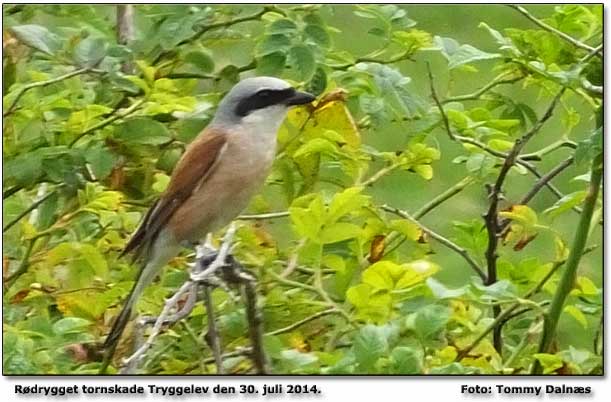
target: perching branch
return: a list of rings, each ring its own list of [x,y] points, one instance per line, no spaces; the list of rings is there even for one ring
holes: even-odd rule
[[[589,52],[594,52],[598,57],[603,58],[602,49],[597,50],[597,49],[580,41],[561,31],[547,24],[534,16],[524,8],[520,6],[516,5],[507,5],[510,7],[521,13],[523,15],[541,28],[555,35],[576,47],[586,50]]]
[[[423,225],[406,212],[396,208],[384,204],[381,208],[382,209],[409,220],[418,225],[420,229],[432,238],[436,240],[443,245],[454,251],[463,257],[468,264],[478,275],[482,280],[486,281],[486,276],[483,271],[483,270],[479,265],[464,248],[463,248],[428,228]]]
[[[594,158],[591,169],[591,177],[589,185],[588,193],[585,200],[582,214],[576,231],[574,240],[567,259],[566,268],[561,278],[549,309],[544,319],[544,327],[538,351],[540,353],[549,353],[553,341],[556,335],[556,330],[559,318],[567,298],[574,285],[578,267],[586,244],[596,203],[602,180],[603,172],[602,164],[603,164],[602,154]],[[543,369],[538,359],[533,365],[532,374],[541,374]]]
[[[195,273],[191,272],[191,279],[185,282],[173,296],[166,301],[161,313],[156,319],[151,332],[145,343],[138,348],[131,356],[124,360],[124,367],[135,369],[153,343],[157,336],[159,335],[164,324],[172,321],[172,317],[171,313],[176,310],[180,312],[177,316],[182,316],[185,314],[178,307],[179,302],[185,294],[195,292],[197,286],[215,273],[220,268],[226,264],[226,260],[229,253],[236,229],[235,224],[232,224],[227,231],[223,239],[223,242],[214,260],[200,272]],[[195,264],[195,270],[199,270],[198,264]],[[198,248],[198,256],[202,256]]]
[[[212,287],[206,284],[203,285],[204,300],[206,311],[208,328],[205,337],[206,342],[212,351],[216,368],[216,374],[222,374],[224,373],[222,361],[222,353],[220,336],[216,324],[216,318],[214,312],[212,298]]]

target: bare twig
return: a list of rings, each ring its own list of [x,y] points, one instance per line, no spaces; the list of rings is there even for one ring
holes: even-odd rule
[[[381,208],[382,209],[409,220],[418,225],[420,229],[432,238],[436,240],[440,243],[454,251],[463,257],[468,264],[478,275],[482,280],[486,281],[486,276],[479,265],[466,250],[448,239],[426,227],[411,216],[406,212],[396,208],[384,204]]]
[[[305,324],[327,315],[336,313],[340,313],[334,308],[328,308],[330,309],[323,310],[309,316],[285,327],[274,330],[266,333],[265,335],[271,336],[278,335],[284,333],[289,332]]]
[[[381,169],[375,173],[370,177],[362,182],[355,185],[360,186],[365,186],[363,187],[369,186],[373,184],[383,177],[389,174],[401,166],[401,163],[393,163]]]
[[[472,176],[467,176],[457,183],[449,188],[445,191],[437,196],[417,210],[413,215],[415,219],[420,219],[434,209],[446,201],[459,193],[476,180]]]
[[[525,78],[522,76],[511,78],[506,78],[509,74],[502,74],[474,92],[469,94],[455,96],[444,99],[441,103],[443,104],[451,102],[458,102],[474,100],[478,100],[484,94],[497,86],[507,84],[513,84]]]
[[[573,163],[573,157],[570,157],[562,162],[551,170],[537,181],[529,191],[519,202],[519,204],[523,205],[528,203],[541,189],[546,183],[550,181],[560,173],[567,168]]]
[[[290,216],[288,211],[281,211],[279,212],[265,213],[259,214],[255,214],[247,215],[249,214],[241,215],[236,219],[243,220],[263,220],[281,218]]]
[[[468,186],[476,180],[471,177],[467,176],[457,183],[447,189],[447,190],[440,194],[424,205],[413,214],[414,219],[419,220],[426,215],[445,202],[461,192]],[[386,240],[388,247],[384,254],[389,254],[402,245],[407,238],[395,231],[391,232]],[[397,244],[392,244],[394,242]],[[367,258],[369,258],[368,254]]]
[[[507,5],[510,7],[521,13],[523,15],[541,28],[555,35],[576,47],[586,50],[589,52],[594,52],[598,57],[603,58],[602,49],[598,50],[595,48],[582,42],[559,30],[547,24],[534,16],[524,8],[520,6],[516,5]]]
[[[498,207],[501,196],[503,186],[508,173],[515,162],[526,143],[539,131],[544,124],[552,115],[557,103],[564,92],[563,88],[552,101],[544,114],[531,129],[515,142],[513,147],[508,153],[502,166],[495,182],[490,191],[489,197],[489,206],[488,210],[484,215],[484,219],[488,236],[488,245],[485,254],[487,266],[487,276],[484,284],[491,285],[497,281],[497,260],[498,256],[497,251],[499,237],[501,230],[498,218]],[[493,344],[498,353],[502,355],[502,339],[500,331],[500,327],[495,327],[493,334]],[[493,306],[493,314],[496,318],[501,312],[500,306]]]

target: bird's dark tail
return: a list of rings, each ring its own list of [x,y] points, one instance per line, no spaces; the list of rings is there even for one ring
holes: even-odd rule
[[[103,345],[104,351],[104,358],[99,373],[101,374],[105,374],[107,368],[114,356],[114,354],[122,335],[127,325],[131,318],[137,301],[144,288],[148,283],[144,281],[143,274],[146,270],[147,267],[141,270],[133,286],[122,310],[116,319]]]

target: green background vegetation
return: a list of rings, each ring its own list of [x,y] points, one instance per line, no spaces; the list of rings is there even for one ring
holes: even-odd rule
[[[236,257],[257,275],[267,333],[265,342],[273,373],[527,374],[536,359],[547,373],[600,373],[601,367],[602,226],[593,223],[576,282],[564,306],[552,348],[537,355],[543,316],[555,292],[581,216],[570,208],[583,206],[593,161],[600,151],[601,59],[535,24],[515,9],[502,5],[308,6],[134,6],[134,40],[117,45],[116,6],[4,6],[4,59],[3,183],[4,373],[97,373],[99,346],[133,281],[135,267],[116,257],[148,205],[162,192],[185,145],[207,124],[221,95],[241,77],[259,74],[280,76],[324,98],[342,87],[346,94],[291,113],[279,136],[279,157],[264,192],[253,200],[247,214],[289,211],[289,217],[240,221]],[[523,155],[560,144],[532,163],[543,175],[574,154],[574,161],[552,181],[566,197],[561,200],[544,187],[525,208],[508,209],[533,187],[536,178],[521,166],[511,167],[500,201],[501,219],[511,219],[511,230],[499,241],[498,282],[485,287],[462,256],[440,244],[414,222],[392,214],[383,204],[413,214],[467,176],[471,183],[418,221],[466,250],[485,271],[487,235],[483,217],[490,203],[486,186],[495,184],[503,159],[449,137],[431,93],[427,65],[431,69],[438,98],[442,101],[478,91],[495,80],[514,80],[467,100],[443,103],[452,131],[504,153],[540,120],[556,94],[566,88],[551,117],[526,145]],[[149,373],[209,373],[215,370],[201,335],[206,329],[206,310],[198,305],[188,319],[169,328],[157,340],[140,370]],[[530,14],[594,49],[602,43],[602,7],[598,6],[528,6]],[[213,293],[225,352],[248,346],[243,305],[218,289]],[[139,307],[144,314],[158,314],[163,302],[186,278],[187,249],[147,291]],[[517,302],[523,313],[503,325],[502,350],[495,350],[491,335],[471,345],[494,319],[493,304],[505,309]],[[253,368],[244,353],[225,359],[227,372],[250,373]],[[527,301],[523,297],[557,263],[560,269]],[[602,219],[600,199],[595,204],[594,223]],[[44,83],[77,70],[75,76]],[[291,324],[316,317],[294,329]],[[129,356],[129,341],[120,352]]]

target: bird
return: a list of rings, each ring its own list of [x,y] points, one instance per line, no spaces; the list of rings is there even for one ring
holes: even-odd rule
[[[105,357],[101,372],[106,370],[126,326],[131,319],[138,300],[143,291],[159,273],[165,264],[178,254],[182,247],[198,243],[211,233],[225,226],[237,217],[247,206],[250,200],[263,185],[275,158],[277,132],[292,106],[310,104],[316,97],[306,92],[299,91],[280,78],[260,76],[243,79],[233,86],[220,102],[213,118],[207,126],[188,146],[174,168],[167,188],[152,205],[127,243],[120,256],[131,254],[134,263],[138,263],[141,267],[133,286],[103,345]]]

